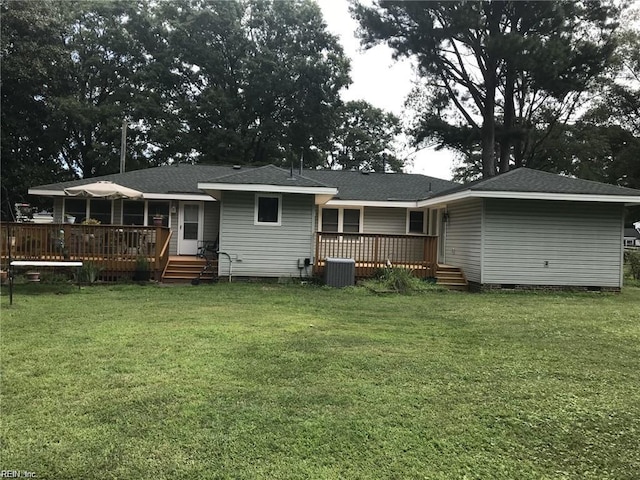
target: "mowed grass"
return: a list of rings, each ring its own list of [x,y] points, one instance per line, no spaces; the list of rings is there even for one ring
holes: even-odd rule
[[[1,322],[1,470],[33,471],[40,479],[310,478],[379,479],[528,479],[533,478],[636,479],[640,470],[640,288],[628,287],[620,294],[465,294],[435,292],[409,296],[376,296],[363,290],[256,284],[221,284],[177,287],[106,286],[56,293],[18,291],[11,307],[3,296]]]

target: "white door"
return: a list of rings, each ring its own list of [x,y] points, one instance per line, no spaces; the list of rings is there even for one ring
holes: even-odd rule
[[[178,220],[178,255],[194,255],[197,253],[198,241],[202,239],[203,215],[203,205],[199,202],[180,202]]]

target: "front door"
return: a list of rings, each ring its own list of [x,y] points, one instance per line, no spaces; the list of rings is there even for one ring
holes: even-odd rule
[[[178,255],[194,255],[197,253],[198,241],[202,239],[203,215],[203,205],[199,202],[188,202],[184,201],[180,203],[178,219]]]

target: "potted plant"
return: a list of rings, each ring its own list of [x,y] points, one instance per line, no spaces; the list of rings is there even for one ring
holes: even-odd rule
[[[38,271],[27,271],[26,273],[26,277],[29,282],[33,282],[35,283],[40,282],[40,272]]]
[[[156,214],[153,216],[153,220],[154,226],[163,226],[163,224],[164,216],[161,214]]]
[[[101,223],[99,220],[91,218],[87,218],[81,222],[81,225],[100,225]],[[89,242],[91,239],[95,238],[95,234],[93,233],[86,233],[85,232],[84,237],[85,242]]]
[[[66,213],[65,218],[66,223],[73,224],[75,223],[76,217],[72,215]]]

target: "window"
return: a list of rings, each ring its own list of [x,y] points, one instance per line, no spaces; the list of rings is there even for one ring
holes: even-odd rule
[[[346,233],[360,233],[360,210],[352,209],[345,209],[343,212],[343,226],[342,231]]]
[[[123,203],[123,225],[136,225],[140,226],[144,225],[145,216],[144,213],[145,209],[145,205],[144,201],[138,201],[124,200]]]
[[[98,220],[102,224],[112,224],[112,200],[82,199],[65,199],[64,206],[64,211],[65,215],[69,215],[75,217],[75,223],[80,223],[90,218]]]
[[[338,219],[339,217],[339,213],[338,209],[328,208],[322,210],[322,219],[321,232],[339,232],[339,223]]]
[[[90,200],[89,209],[89,217],[99,221],[102,224],[112,224],[112,200],[97,200],[93,199],[95,200]]]
[[[162,226],[167,227],[169,226],[169,220],[170,202],[166,201],[148,201],[147,218],[147,226],[154,226],[154,217],[162,217]]]
[[[425,231],[425,212],[421,210],[410,210],[408,213],[408,232],[415,234],[423,234]]]
[[[362,220],[362,209],[336,208],[322,208],[320,213],[321,218],[320,223],[321,232],[359,233],[361,232]]]
[[[256,195],[255,215],[254,222],[256,224],[279,225],[281,224],[281,195]]]
[[[87,199],[65,199],[64,206],[64,211],[65,215],[69,215],[75,217],[75,222],[80,223],[87,218]]]

